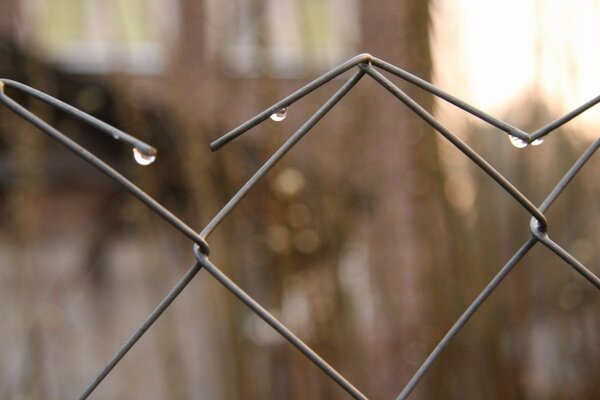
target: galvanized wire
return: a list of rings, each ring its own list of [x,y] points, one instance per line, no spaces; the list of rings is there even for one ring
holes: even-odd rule
[[[5,87],[13,88],[23,93],[39,99],[58,109],[75,117],[118,140],[122,140],[148,156],[156,156],[157,152],[155,148],[97,119],[90,115],[46,94],[21,83],[6,79],[0,79],[0,102],[20,117],[30,123],[102,172],[136,197],[144,204],[202,248],[208,254],[209,248],[205,240],[200,236],[196,232],[136,185],[94,155],[9,97],[5,92]]]
[[[435,86],[393,65],[367,54],[360,54],[334,68],[211,143],[211,149],[216,150],[262,122],[278,111],[287,107],[333,79],[356,67],[356,71],[320,109],[312,116],[265,162],[198,234],[155,200],[98,158],[7,96],[4,87],[12,88],[39,99],[127,143],[147,155],[156,155],[156,150],[145,143],[87,114],[44,93],[15,81],[0,78],[0,102],[19,116],[62,144],[125,188],[194,243],[195,263],[93,379],[78,399],[87,399],[114,368],[199,272],[203,267],[228,290],[287,340],[353,398],[364,400],[368,398],[242,289],[208,259],[209,247],[205,240],[261,179],[367,74],[439,133],[489,176],[531,215],[530,227],[531,237],[515,253],[491,280],[450,328],[399,393],[397,400],[407,399],[423,377],[468,321],[527,253],[539,242],[549,249],[600,290],[600,278],[582,263],[550,238],[547,232],[548,223],[544,214],[560,194],[564,191],[575,176],[593,156],[600,145],[600,139],[596,139],[567,172],[538,208],[534,204],[479,154],[462,141],[432,115],[381,73],[386,72],[404,80],[448,102],[497,128],[501,131],[529,143],[551,133],[566,123],[600,102],[600,95],[530,134],[470,105]]]

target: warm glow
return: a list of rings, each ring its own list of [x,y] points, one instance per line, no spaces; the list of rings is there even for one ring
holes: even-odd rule
[[[433,34],[436,83],[449,92],[486,111],[498,116],[510,109],[510,105],[529,96],[533,93],[544,99],[555,118],[595,97],[600,95],[600,23],[600,0],[570,2],[555,0],[507,0],[500,2],[486,2],[474,0],[436,0],[432,6],[435,30]],[[570,124],[586,129],[590,136],[597,137],[600,124],[600,104]],[[463,117],[453,115],[449,117],[457,122]],[[448,109],[441,108],[444,116]]]

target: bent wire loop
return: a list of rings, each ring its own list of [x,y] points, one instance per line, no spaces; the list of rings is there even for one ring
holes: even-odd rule
[[[573,165],[538,208],[489,163],[380,72],[396,76],[450,103],[510,135],[520,139],[528,144],[547,135],[600,102],[600,95],[530,134],[468,104],[433,85],[393,65],[367,54],[360,54],[339,65],[212,142],[211,149],[215,151],[265,120],[278,111],[287,107],[333,79],[354,68],[356,72],[259,168],[202,230],[199,235],[132,183],[97,158],[6,96],[3,86],[11,87],[38,98],[148,153],[154,151],[150,146],[46,94],[14,81],[0,79],[0,100],[9,108],[106,174],[193,241],[196,261],[192,266],[132,335],[118,350],[81,394],[79,398],[84,399],[90,395],[196,275],[201,268],[205,269],[229,291],[300,351],[353,398],[363,400],[368,399],[345,378],[220,270],[208,259],[208,245],[205,240],[256,184],[295,145],[366,75],[370,77],[399,100],[445,138],[496,182],[531,215],[530,229],[531,236],[502,267],[450,328],[397,396],[398,400],[407,398],[444,349],[520,260],[539,242],[549,249],[600,290],[600,278],[548,236],[545,212],[575,176],[592,157],[600,145],[600,138],[595,140]]]
[[[135,149],[148,156],[156,156],[157,152],[155,148],[124,132],[110,125],[103,122],[88,114],[49,95],[19,82],[6,79],[0,79],[0,102],[20,117],[66,147],[78,156],[88,162],[131,193],[152,210],[201,247],[203,251],[208,252],[208,245],[204,239],[182,221],[137,186],[97,157],[15,101],[5,93],[5,88],[11,88],[42,101],[84,122],[117,140],[121,140],[129,144]]]

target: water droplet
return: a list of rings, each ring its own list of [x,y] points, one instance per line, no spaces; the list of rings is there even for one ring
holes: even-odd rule
[[[539,138],[541,139],[536,139],[531,142],[532,147],[533,146],[537,146],[543,143],[544,141],[544,139],[543,139]]]
[[[283,120],[285,119],[287,115],[288,107],[283,107],[285,108],[282,108],[270,116],[270,118],[274,121],[278,122]]]
[[[515,136],[509,135],[510,141],[513,146],[517,148],[524,148],[528,146],[528,143],[525,141]]]
[[[154,154],[146,154],[137,148],[133,148],[133,152],[134,158],[137,163],[141,165],[146,166],[152,163],[156,160],[156,155]]]

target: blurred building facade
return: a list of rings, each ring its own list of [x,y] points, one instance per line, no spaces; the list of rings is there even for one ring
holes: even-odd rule
[[[463,309],[528,236],[525,213],[423,123],[372,82],[365,80],[271,173],[210,238],[214,262],[373,399],[394,397]],[[269,154],[314,112],[342,81],[334,81],[292,107],[283,123],[267,122],[213,155],[207,143],[328,69],[364,50],[431,81],[434,68],[429,39],[436,33],[431,16],[436,3],[415,0],[374,5],[361,0],[133,1],[2,0],[0,74],[44,90],[159,147],[159,159],[146,169],[133,164],[130,150],[36,103],[25,101],[28,106],[111,163],[195,228],[205,224]],[[193,262],[189,242],[92,169],[2,109],[0,129],[0,173],[3,207],[2,238],[0,358],[0,398],[73,398]],[[588,399],[598,392],[598,296],[554,257],[540,250],[531,255],[474,319],[420,385],[413,398],[559,398]],[[99,389],[95,398],[244,398],[341,399],[347,396],[208,276],[201,273]],[[505,139],[476,125],[467,125],[463,134],[472,146],[537,200],[563,173],[586,143],[561,139],[518,157]],[[561,238],[582,260],[598,267],[598,186],[590,167],[552,216]],[[527,117],[507,116],[525,127],[534,127],[552,118],[542,102],[529,102]],[[400,82],[401,87],[427,109],[435,110],[434,98]]]

